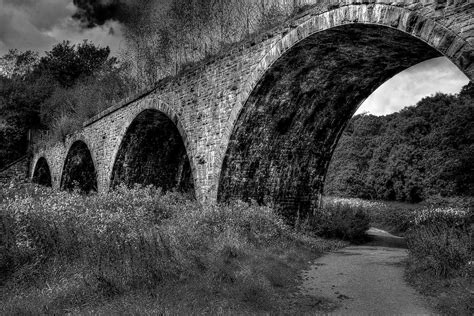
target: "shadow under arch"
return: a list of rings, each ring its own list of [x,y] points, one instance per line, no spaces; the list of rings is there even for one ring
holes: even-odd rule
[[[232,129],[220,172],[217,198],[220,203],[233,199],[254,200],[263,204],[273,204],[283,214],[291,218],[298,215],[303,217],[318,204],[328,166],[338,140],[344,128],[362,102],[384,82],[396,74],[420,62],[442,55],[439,51],[418,38],[398,29],[376,24],[354,23],[330,28],[313,34],[296,43],[283,54],[267,69],[243,106]]]
[[[50,169],[46,159],[44,157],[40,157],[36,163],[32,179],[32,182],[43,186],[52,187],[52,179]]]
[[[175,123],[164,113],[155,109],[146,109],[138,114],[127,129],[119,148],[112,171],[111,184],[112,189],[121,183],[131,187],[135,184],[152,185],[162,188],[163,191],[176,190],[194,195],[194,181],[190,162],[183,139]]]
[[[97,184],[97,175],[91,153],[86,143],[81,140],[76,140],[71,146],[68,152],[64,165],[61,180],[61,189],[71,191],[76,189],[83,193],[87,194],[93,192],[97,192],[98,185]]]

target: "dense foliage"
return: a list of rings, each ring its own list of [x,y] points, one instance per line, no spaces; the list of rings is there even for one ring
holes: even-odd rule
[[[474,196],[474,84],[470,83],[457,95],[438,94],[423,99],[415,106],[406,108],[397,113],[380,117],[365,114],[354,116],[342,136],[335,151],[328,171],[325,190],[327,194],[350,197],[415,202],[419,202],[433,196]]]
[[[41,58],[35,53],[30,51],[22,52],[13,49],[7,54],[0,58],[0,145],[0,169],[9,162],[18,158],[26,153],[27,147],[27,130],[32,129],[50,129],[59,140],[69,133],[80,127],[82,122],[108,106],[115,100],[123,99],[134,86],[133,81],[127,73],[126,64],[121,63],[114,57],[110,57],[110,49],[98,47],[86,41],[78,45],[73,45],[66,41],[56,45]]]

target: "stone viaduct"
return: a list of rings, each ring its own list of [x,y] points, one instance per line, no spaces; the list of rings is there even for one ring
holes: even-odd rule
[[[474,0],[389,0],[313,0],[314,5],[275,29],[234,46],[220,55],[174,77],[165,79],[148,91],[111,107],[84,123],[83,129],[51,147],[36,149],[30,164],[30,180],[65,190],[78,184],[85,191],[105,192],[121,182],[130,185],[134,183],[155,184],[167,190],[173,188],[192,192],[202,203],[214,203],[236,198],[274,204],[285,213],[306,212],[317,202],[323,187],[326,170],[339,137],[346,124],[361,103],[386,80],[405,69],[430,58],[446,55],[470,80],[474,80]]]

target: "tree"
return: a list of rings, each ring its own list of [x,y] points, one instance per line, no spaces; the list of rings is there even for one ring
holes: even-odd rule
[[[80,127],[83,121],[103,110],[113,102],[125,98],[130,91],[135,90],[135,82],[129,74],[129,65],[125,63],[119,63],[115,57],[110,57],[110,49],[98,47],[87,41],[75,46],[66,41],[55,45],[44,57],[38,58],[38,54],[30,51],[25,52],[11,51],[0,59],[0,64],[3,70],[0,76],[0,139],[2,146],[0,153],[0,168],[10,161],[14,160],[25,154],[28,146],[27,135],[29,129],[49,129],[55,132],[57,139],[62,139],[64,135]]]
[[[97,47],[91,43],[86,41],[78,45],[73,45],[68,41],[64,41],[53,47],[51,51],[46,52],[46,56],[42,57],[35,69],[35,75],[39,77],[43,76],[47,76],[54,80],[62,87],[71,87],[82,77],[92,76],[98,69],[100,69],[108,62],[113,64],[117,62],[115,58],[109,59],[110,49],[107,47],[103,48]]]
[[[414,202],[418,202],[432,195],[452,196],[457,195],[474,196],[474,132],[474,92],[473,83],[469,83],[458,95],[437,94],[423,99],[415,106],[405,108],[398,113],[380,117],[368,115],[358,115],[353,118],[344,132],[335,151],[327,174],[326,193],[345,196]]]

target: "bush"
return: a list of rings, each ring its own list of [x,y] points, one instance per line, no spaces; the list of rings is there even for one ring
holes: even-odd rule
[[[398,203],[394,203],[383,208],[379,208],[371,209],[369,212],[371,218],[372,226],[385,230],[393,234],[403,236],[407,232],[411,225],[412,220],[414,215],[414,210],[403,206],[404,205],[398,205]]]
[[[472,260],[473,246],[472,242],[473,232],[473,212],[467,210],[447,208],[448,209],[426,209],[418,212],[412,222],[412,226],[407,235],[407,243],[410,253],[410,269],[417,272],[426,272],[433,276],[446,278],[458,276],[464,272],[472,273],[472,267],[469,267],[469,261]]]
[[[303,225],[317,236],[329,238],[337,238],[353,242],[361,242],[365,240],[366,236],[366,232],[370,226],[370,218],[367,212],[361,206],[352,206],[346,203],[337,202],[333,203],[326,203],[323,208],[316,210],[306,221]]]

